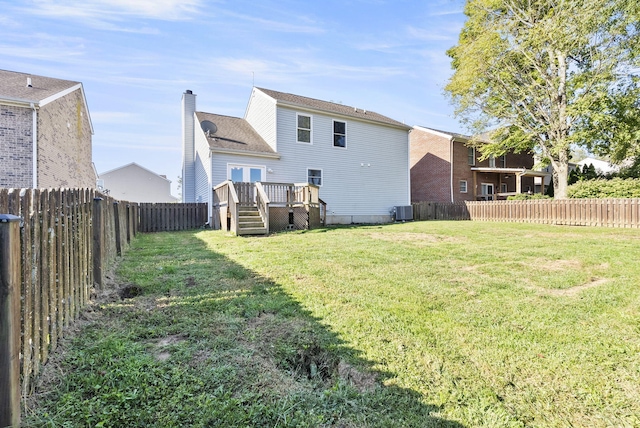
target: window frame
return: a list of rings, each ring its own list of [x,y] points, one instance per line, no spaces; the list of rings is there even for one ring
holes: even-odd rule
[[[315,168],[307,167],[307,183],[315,185],[322,188],[324,179],[323,175],[323,169],[321,168]],[[320,184],[312,183],[310,180],[310,171],[319,171],[320,173],[320,177],[319,175],[320,180]]]
[[[492,154],[490,154],[488,160],[489,164],[489,168],[496,168],[496,159],[494,155]]]
[[[506,168],[507,163],[506,162],[506,154],[500,157],[500,164],[502,168]]]
[[[336,148],[343,149],[347,150],[347,123],[348,122],[340,120],[334,119],[332,120],[333,134],[332,132],[333,138],[333,147]],[[344,134],[342,134],[337,133],[335,127],[336,123],[340,123],[344,124]],[[339,136],[337,135],[342,135],[344,138],[344,146],[336,145],[336,136]]]
[[[244,164],[240,163],[229,162],[227,165],[227,179],[232,181],[232,170],[239,168],[243,169],[243,180],[244,178],[244,170],[246,169],[250,178],[251,174],[251,170],[260,170],[261,179],[260,181],[266,180],[266,165]]]
[[[477,165],[476,164],[476,154],[475,147],[474,147],[470,146],[472,147],[467,147],[467,157],[468,165],[473,166]]]
[[[459,180],[459,192],[464,194],[468,193],[468,181],[466,180]]]
[[[309,145],[309,144],[313,145],[313,116],[310,114],[296,112],[296,142],[298,143],[305,144]],[[299,117],[309,117],[309,128],[301,128],[299,125]],[[299,131],[309,131],[309,141],[300,141],[299,136]]]
[[[502,184],[501,182],[501,193],[508,193],[508,184],[503,182]]]

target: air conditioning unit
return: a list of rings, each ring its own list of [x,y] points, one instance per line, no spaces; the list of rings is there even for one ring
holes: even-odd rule
[[[411,206],[395,206],[394,209],[395,221],[400,221],[413,220],[413,207]]]

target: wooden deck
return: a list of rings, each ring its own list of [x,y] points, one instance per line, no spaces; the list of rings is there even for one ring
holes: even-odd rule
[[[316,185],[305,183],[268,183],[258,182],[254,183],[240,182],[234,183],[228,180],[214,187],[213,192],[213,214],[214,228],[230,231],[238,235],[264,235],[277,231],[313,229],[324,225],[326,206],[319,196],[319,189]]]

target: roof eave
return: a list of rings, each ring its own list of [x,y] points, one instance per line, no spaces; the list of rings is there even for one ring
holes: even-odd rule
[[[312,107],[302,104],[294,103],[277,99],[270,97],[275,100],[276,105],[293,108],[298,110],[302,110],[310,112],[321,112],[330,115],[356,120],[360,120],[364,122],[376,124],[391,127],[408,131],[412,129],[412,127],[401,123],[396,124],[383,121],[345,114],[331,110]]]
[[[275,159],[280,159],[281,155],[277,152],[273,153],[263,152],[250,151],[231,149],[212,147],[210,147],[210,153],[225,154],[248,156],[259,157]]]

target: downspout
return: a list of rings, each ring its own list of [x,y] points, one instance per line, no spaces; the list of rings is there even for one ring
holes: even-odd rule
[[[30,105],[32,112],[32,175],[32,186],[35,190],[38,186],[37,175],[38,171],[37,170],[37,109],[33,101]]]
[[[450,136],[450,185],[451,203],[454,203],[454,190],[453,183],[454,177],[453,179],[454,171],[454,162],[453,155],[454,149],[453,151],[454,138]]]

